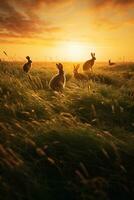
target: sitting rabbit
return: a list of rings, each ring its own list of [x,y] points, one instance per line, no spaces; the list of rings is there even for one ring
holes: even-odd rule
[[[109,65],[115,65],[117,63],[111,62],[111,60],[108,61]]]
[[[28,71],[29,71],[31,67],[32,61],[31,61],[29,56],[28,56],[25,58],[29,61],[28,62],[24,64],[23,68],[24,72],[28,73]]]
[[[73,74],[74,72],[74,78],[79,81],[87,81],[88,79],[88,77],[87,76],[83,74],[78,72],[78,70],[80,66],[79,63],[76,67],[74,64],[74,69]]]
[[[92,71],[92,68],[94,64],[96,59],[95,54],[96,53],[91,53],[92,59],[86,61],[83,65],[83,71],[85,72]]]
[[[59,72],[57,75],[53,76],[49,83],[49,87],[53,90],[55,91],[62,92],[63,88],[65,87],[66,79],[65,74],[64,76],[63,66],[60,62],[59,64],[56,64],[57,68],[58,68]]]

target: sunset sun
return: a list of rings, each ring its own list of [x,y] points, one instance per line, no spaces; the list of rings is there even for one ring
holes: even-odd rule
[[[70,58],[70,60],[75,61],[80,60],[84,54],[86,50],[85,49],[84,45],[83,45],[79,43],[71,42],[67,44],[67,49],[68,55]]]
[[[64,56],[65,60],[74,61],[81,61],[85,59],[86,59],[86,58],[89,54],[90,50],[94,49],[93,48],[89,48],[90,46],[86,44],[80,42],[76,42],[70,41],[72,42],[65,42],[61,44],[62,45],[58,47],[58,48],[60,52],[61,57]]]

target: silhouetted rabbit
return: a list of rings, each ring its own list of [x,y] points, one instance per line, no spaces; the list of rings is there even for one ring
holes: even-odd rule
[[[59,73],[57,75],[53,76],[49,83],[49,86],[52,90],[60,92],[64,89],[66,81],[66,77],[65,77],[63,69],[63,65],[61,63],[57,64],[56,62],[57,69],[58,67]]]
[[[88,72],[86,71],[90,71],[88,70],[92,71],[92,68],[94,64],[96,59],[95,54],[96,53],[91,53],[92,59],[86,61],[83,65],[83,71]]]
[[[109,65],[114,65],[117,64],[113,62],[112,63],[110,59],[109,61]]]
[[[78,73],[78,70],[80,66],[79,63],[76,67],[74,64],[74,71],[73,69],[74,77],[75,79],[79,81],[84,81],[88,80],[88,77],[85,75],[81,73]]]
[[[28,71],[29,71],[31,67],[32,61],[31,61],[29,56],[27,56],[26,59],[28,60],[27,63],[24,64],[23,67],[24,72],[28,73]]]

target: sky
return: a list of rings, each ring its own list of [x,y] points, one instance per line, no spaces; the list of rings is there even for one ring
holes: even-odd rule
[[[106,61],[110,59],[114,61],[121,61],[125,60],[130,61],[134,61],[134,0],[0,0],[0,58],[5,59],[24,60],[27,55],[31,56],[32,59],[36,61],[82,61],[90,59],[90,53],[95,51],[97,61]],[[2,53],[6,51],[8,57]]]

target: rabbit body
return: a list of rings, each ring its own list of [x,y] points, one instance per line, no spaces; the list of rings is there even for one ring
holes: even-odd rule
[[[59,72],[57,75],[53,76],[49,83],[49,86],[52,90],[57,91],[58,91],[58,92],[63,90],[65,86],[66,81],[66,77],[65,77],[63,69],[63,66],[60,62],[59,64],[56,64],[57,68],[58,68]]]
[[[74,72],[73,70],[74,76],[74,78],[79,81],[84,81],[88,80],[88,77],[83,74],[78,72],[78,70],[80,66],[81,65],[76,65],[78,66],[74,66]]]
[[[83,65],[83,71],[87,71],[92,70],[92,68],[94,64],[96,59],[95,54],[96,53],[91,53],[92,59],[86,61]]]
[[[110,59],[109,61],[109,65],[114,65],[117,64],[113,62],[112,63]]]
[[[32,61],[31,61],[29,56],[28,56],[25,58],[29,61],[23,65],[23,68],[24,72],[28,73],[29,69],[30,70],[32,63]]]

